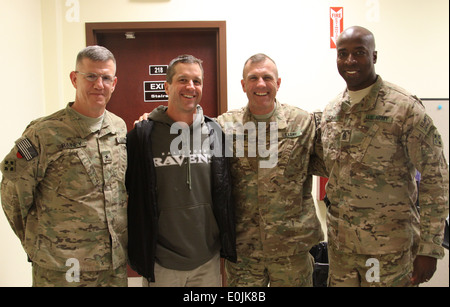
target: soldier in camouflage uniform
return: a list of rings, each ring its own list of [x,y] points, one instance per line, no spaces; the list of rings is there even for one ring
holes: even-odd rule
[[[416,285],[431,279],[436,268],[436,261],[445,254],[441,245],[444,231],[444,221],[448,213],[448,167],[444,157],[441,138],[431,119],[426,113],[421,101],[396,85],[384,81],[375,72],[374,65],[377,59],[373,34],[365,28],[353,27],[343,31],[337,42],[337,64],[339,72],[347,84],[347,89],[326,107],[323,113],[321,126],[324,160],[330,175],[326,190],[331,204],[327,213],[330,267],[329,285],[334,286],[405,286]],[[423,175],[418,191],[415,179],[416,169]],[[420,211],[415,205],[419,193]]]
[[[306,286],[312,286],[313,262],[308,250],[323,239],[323,235],[311,194],[312,180],[311,172],[315,169],[325,171],[324,166],[315,154],[316,126],[314,117],[301,109],[278,102],[275,97],[281,81],[275,63],[267,56],[259,54],[250,58],[245,64],[242,85],[249,99],[248,105],[241,109],[227,112],[217,118],[224,130],[227,138],[233,137],[232,162],[233,194],[236,206],[237,263],[226,262],[228,286]]]
[[[76,90],[76,99],[65,108],[53,114],[31,122],[1,165],[3,176],[1,188],[1,198],[3,209],[12,228],[20,240],[33,266],[33,286],[127,286],[126,266],[127,226],[127,196],[124,182],[127,162],[126,141],[126,126],[123,120],[105,109],[117,82],[115,75],[116,67],[114,56],[106,48],[95,46],[82,50],[78,55],[75,71],[69,75]]]

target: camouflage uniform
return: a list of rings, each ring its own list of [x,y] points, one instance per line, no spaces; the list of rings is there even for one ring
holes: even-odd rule
[[[105,110],[102,128],[94,134],[70,106],[51,115],[31,122],[12,150],[3,161],[1,165],[3,176],[1,191],[2,205],[11,227],[19,238],[30,260],[43,270],[67,272],[66,261],[72,258],[77,259],[81,271],[98,271],[113,270],[126,266],[127,226],[127,197],[124,180],[127,163],[126,140],[126,126],[122,119]],[[65,280],[53,280],[54,285],[64,285]]]
[[[300,270],[308,281],[306,284],[311,284],[312,263],[308,251],[324,238],[311,194],[312,180],[309,168],[315,167],[324,171],[324,167],[314,154],[315,131],[316,125],[313,116],[298,108],[276,102],[276,110],[268,122],[278,123],[274,128],[278,139],[276,145],[277,164],[270,168],[262,167],[260,162],[268,160],[261,157],[259,151],[254,158],[249,152],[249,134],[246,130],[244,156],[238,158],[236,137],[240,133],[235,129],[230,129],[227,123],[240,123],[257,122],[247,107],[228,112],[218,117],[218,121],[224,129],[227,136],[233,135],[233,155],[232,162],[233,194],[236,206],[236,227],[238,264],[227,262],[227,273],[230,286],[267,286],[267,280],[258,285],[259,275],[242,276],[252,265],[264,270],[271,270],[270,264],[278,261],[289,261],[289,257],[293,258],[301,254],[305,261],[292,263],[284,276],[286,280],[279,283],[281,285],[299,285],[288,281],[290,271],[297,275]],[[265,148],[269,148],[271,126],[266,124]],[[275,285],[274,279],[270,284]]]
[[[351,107],[347,90],[340,95],[325,108],[322,118],[321,126],[324,160],[330,173],[326,191],[331,204],[327,214],[329,253],[341,253],[337,263],[332,261],[329,275],[333,278],[334,270],[348,263],[352,254],[365,255],[369,258],[379,255],[401,254],[410,249],[409,270],[416,254],[440,258],[444,255],[442,244],[444,221],[448,211],[448,167],[444,157],[441,138],[419,99],[397,86],[383,81],[380,76],[368,95],[360,102]],[[418,194],[415,178],[416,168],[422,175],[419,192],[420,214],[415,205]],[[398,265],[399,270],[403,270],[403,266]]]

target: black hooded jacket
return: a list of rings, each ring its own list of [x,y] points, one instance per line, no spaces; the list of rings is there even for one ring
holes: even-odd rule
[[[156,171],[153,161],[151,137],[154,121],[148,120],[137,123],[134,129],[129,132],[127,136],[128,166],[126,176],[126,185],[129,196],[128,201],[128,257],[131,268],[144,277],[151,281],[155,281],[154,269],[158,232],[158,214]],[[219,226],[221,246],[221,257],[236,263],[236,240],[234,206],[232,199],[232,193],[231,176],[229,168],[229,159],[225,157],[224,135],[219,125],[205,115],[205,121],[209,128],[212,151],[214,146],[220,145],[221,155],[213,155],[211,161],[213,212]]]

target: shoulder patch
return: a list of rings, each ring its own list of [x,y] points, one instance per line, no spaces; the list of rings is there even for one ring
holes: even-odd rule
[[[18,152],[19,150],[20,155],[28,161],[32,160],[33,158],[38,156],[38,153],[32,144],[28,139],[29,138],[25,138],[15,143],[18,148]]]
[[[424,118],[420,121],[417,127],[418,130],[425,134],[428,134],[429,129],[432,127],[432,122],[433,124],[431,117],[426,114],[425,114]]]
[[[3,167],[3,172],[15,172],[16,170],[16,161],[14,160],[4,160],[2,168]]]
[[[440,147],[444,146],[443,145],[441,135],[437,132],[435,132],[434,137],[434,145]]]

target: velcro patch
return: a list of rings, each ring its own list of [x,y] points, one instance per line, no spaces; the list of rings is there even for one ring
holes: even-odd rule
[[[393,122],[393,118],[388,116],[378,115],[371,114],[367,114],[365,118],[366,121],[377,121],[382,122],[391,123]]]
[[[38,156],[38,153],[34,147],[31,143],[27,138],[26,138],[16,143],[18,150],[21,156],[25,158],[28,161],[32,160],[34,157]]]
[[[434,145],[440,147],[442,147],[443,146],[442,141],[441,135],[439,133],[435,133],[434,136]]]
[[[431,117],[429,117],[426,113],[424,117],[421,121],[417,127],[418,127],[418,130],[425,134],[428,134],[429,129],[432,127],[432,122],[433,124]]]
[[[127,141],[126,137],[116,137],[116,143],[119,144],[126,144],[127,142]]]
[[[105,151],[101,153],[103,162],[104,164],[108,164],[112,163],[112,156],[110,152],[111,151]]]
[[[59,150],[70,149],[74,149],[78,148],[85,147],[87,146],[87,142],[81,139],[75,139],[75,140],[57,145],[57,147]]]
[[[3,171],[8,172],[15,172],[16,170],[16,161],[14,160],[5,160],[3,164]]]
[[[287,138],[296,138],[302,135],[302,131],[301,130],[297,130],[299,131],[287,132],[282,133],[282,137]]]

